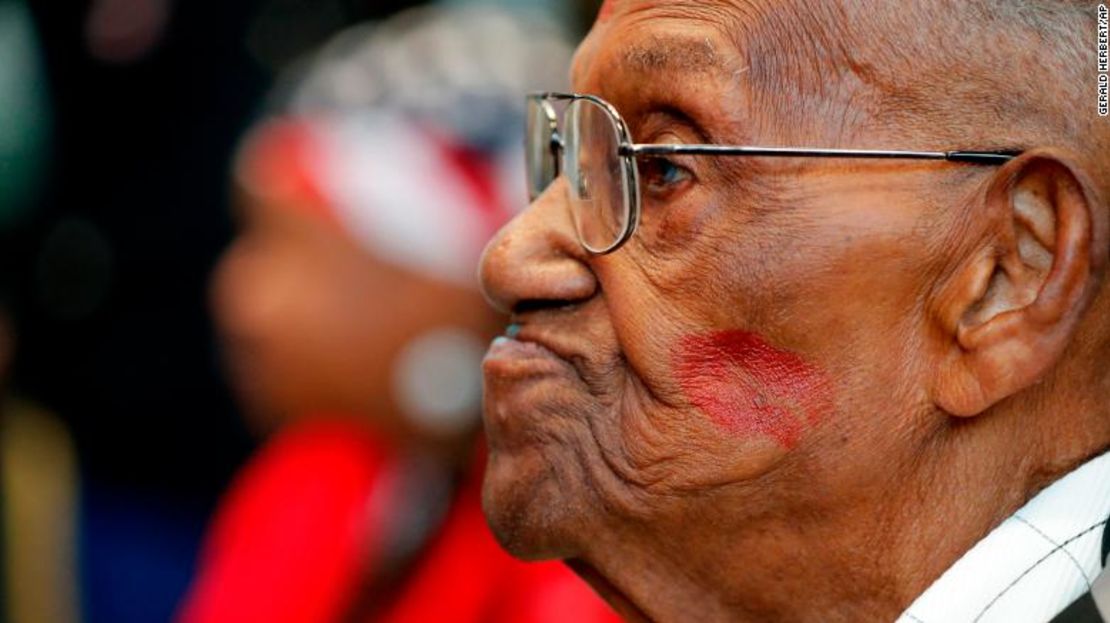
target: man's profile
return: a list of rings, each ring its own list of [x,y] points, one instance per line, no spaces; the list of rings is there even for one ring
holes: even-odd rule
[[[483,496],[486,515],[503,546],[522,558],[564,558],[630,621],[1047,621],[1087,590],[1103,568],[1101,542],[1110,504],[1110,294],[1104,282],[1110,242],[1110,126],[1097,115],[1095,59],[1096,5],[1072,0],[728,1],[609,0],[572,62],[572,95],[535,95],[528,144],[534,201],[487,246],[481,273],[486,295],[512,322],[484,360],[486,429],[491,452]]]

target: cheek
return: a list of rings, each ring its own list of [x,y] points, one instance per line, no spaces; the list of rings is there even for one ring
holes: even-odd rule
[[[832,409],[831,385],[825,373],[796,354],[775,348],[757,335],[742,331],[722,331],[681,338],[672,356],[674,373],[687,400],[723,430],[738,437],[770,436],[785,448],[794,448],[805,430],[825,417]]]

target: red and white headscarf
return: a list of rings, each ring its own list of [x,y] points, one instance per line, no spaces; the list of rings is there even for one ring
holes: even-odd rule
[[[468,287],[475,286],[475,269],[482,249],[491,236],[525,201],[518,154],[510,150],[492,155],[471,149],[453,137],[431,128],[418,126],[402,116],[382,111],[368,111],[358,114],[274,118],[256,127],[242,149],[236,173],[238,183],[251,194],[318,215],[331,221],[380,259],[427,276]]]
[[[427,276],[476,288],[475,271],[481,251],[496,229],[527,204],[522,160],[523,94],[528,90],[560,84],[570,50],[556,30],[491,8],[416,10],[379,26],[359,27],[341,35],[286,83],[276,107],[281,113],[256,127],[246,141],[238,162],[238,181],[251,192],[266,194],[288,191],[304,193],[300,201],[314,203],[310,209],[326,214],[379,258]]]

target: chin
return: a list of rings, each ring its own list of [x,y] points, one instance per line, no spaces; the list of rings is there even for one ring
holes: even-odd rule
[[[574,494],[580,487],[565,485],[565,474],[557,474],[555,465],[537,447],[510,451],[490,449],[483,487],[482,506],[491,530],[502,547],[515,557],[529,561],[574,558],[580,551],[574,535],[582,533],[574,527],[582,522],[578,515],[585,506]]]
[[[483,510],[493,533],[504,549],[516,557],[526,560],[567,559],[579,556],[585,544],[582,535],[591,534],[586,528],[596,519],[598,506],[591,502],[587,465],[582,462],[585,451],[593,442],[587,416],[596,407],[591,397],[583,392],[581,381],[571,365],[543,350],[509,342],[492,349],[484,361],[483,419],[488,449],[487,467],[483,485]]]

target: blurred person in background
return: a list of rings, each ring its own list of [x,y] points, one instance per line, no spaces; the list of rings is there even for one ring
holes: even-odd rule
[[[484,243],[524,200],[519,170],[520,93],[535,85],[556,82],[569,50],[553,30],[492,9],[425,9],[342,33],[279,88],[274,114],[251,130],[240,151],[234,174],[243,228],[213,277],[213,306],[234,384],[255,427],[275,434],[236,478],[212,526],[196,580],[180,612],[181,623],[333,621],[612,621],[616,616],[560,563],[525,565],[503,554],[489,533],[480,510],[481,451],[476,449],[480,404],[480,362],[485,345],[501,325],[478,293],[474,270]]]

